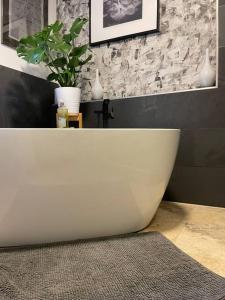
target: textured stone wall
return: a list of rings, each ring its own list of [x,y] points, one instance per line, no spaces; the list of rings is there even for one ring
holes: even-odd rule
[[[104,88],[105,94],[105,98],[118,98],[171,92],[192,89],[198,87],[198,73],[204,58],[206,47],[210,50],[211,61],[214,66],[216,65],[216,47],[217,35],[216,6],[216,0],[161,0],[160,7],[161,14],[160,19],[160,34],[156,35],[147,35],[108,44],[104,44],[99,47],[93,49],[94,56],[92,61],[89,65],[84,67],[82,77],[82,84],[83,100],[91,100],[91,87],[90,83],[94,81],[96,68],[99,68],[101,76],[101,82]],[[88,4],[88,0],[58,0],[58,19],[66,23],[67,28],[77,16],[82,16],[89,17]],[[88,42],[88,35],[89,29],[88,26],[82,34],[78,43],[83,42]]]

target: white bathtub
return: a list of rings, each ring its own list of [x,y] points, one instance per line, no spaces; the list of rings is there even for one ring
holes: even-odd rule
[[[157,210],[166,188],[173,168],[178,147],[180,130],[152,129],[62,129],[0,129],[0,247],[73,240],[83,238],[89,238],[127,233],[141,230],[149,224]]]

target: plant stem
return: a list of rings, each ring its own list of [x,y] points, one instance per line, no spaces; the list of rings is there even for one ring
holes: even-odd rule
[[[61,79],[63,84],[64,84],[64,80],[63,77],[62,77],[58,67],[54,65],[54,61],[49,52],[46,53],[48,57],[49,57],[51,62],[53,66],[57,72]],[[51,66],[48,66],[51,71],[52,71],[50,67]]]

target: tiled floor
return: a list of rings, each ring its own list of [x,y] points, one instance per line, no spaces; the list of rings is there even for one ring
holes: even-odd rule
[[[178,203],[168,202],[163,202],[160,207],[154,219],[148,228],[143,231],[158,231],[174,243],[175,245],[209,269],[222,276],[225,277],[225,208],[220,208]]]

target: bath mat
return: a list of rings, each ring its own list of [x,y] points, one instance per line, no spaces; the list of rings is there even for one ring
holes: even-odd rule
[[[26,249],[0,249],[0,300],[7,300],[135,300],[142,299],[161,300],[171,300],[175,299],[184,300],[220,300],[225,299],[225,279],[212,273],[182,252],[159,233],[154,232],[107,238],[63,244],[51,245]]]

